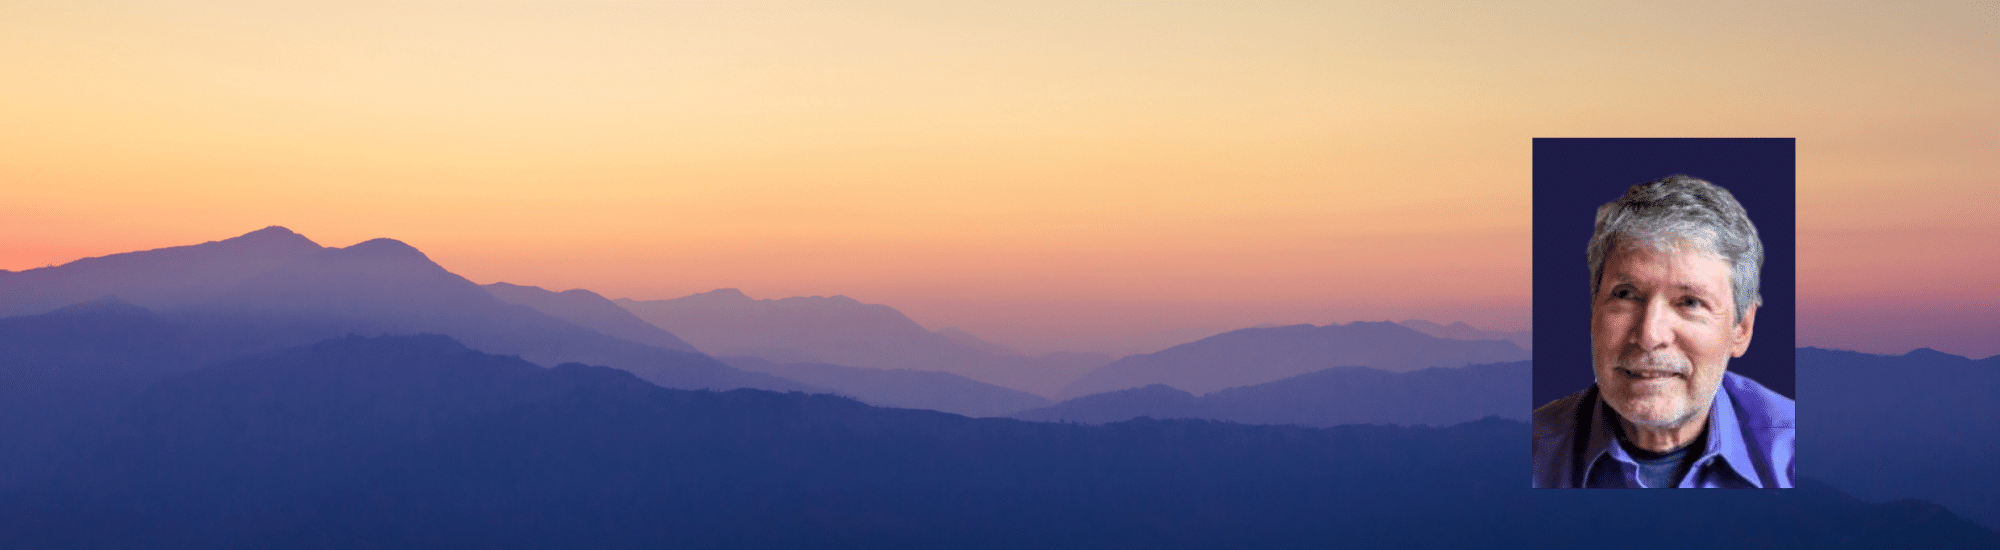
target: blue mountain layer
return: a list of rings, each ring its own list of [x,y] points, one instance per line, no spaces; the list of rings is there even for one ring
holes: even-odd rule
[[[1520,361],[1449,368],[1435,368],[1399,373],[1364,367],[1336,367],[1271,382],[1221,390],[1199,397],[1162,384],[1079,397],[1058,404],[1011,415],[1025,420],[1077,422],[1099,424],[1141,417],[1214,419],[1251,424],[1326,426],[1356,424],[1451,425],[1491,416],[1526,421],[1529,409],[1530,363]]]
[[[2000,356],[1976,360],[1925,349],[1894,356],[1811,348],[1797,349],[1799,472],[1822,479],[1867,500],[1885,500],[1915,498],[1945,504],[1961,515],[2000,530],[2000,470],[1992,466],[2000,457]]]
[[[438,335],[339,339],[258,355],[169,377],[144,391],[78,456],[18,489],[0,491],[0,547],[349,547],[394,548],[481,547],[1150,548],[1280,547],[1791,548],[2000,548],[1995,533],[1920,501],[1867,504],[1809,479],[1786,491],[1670,492],[1553,491],[1525,488],[1527,425],[1497,418],[1447,427],[1354,426],[1317,428],[1148,420],[1093,426],[970,418],[928,411],[874,408],[840,397],[747,390],[720,392],[663,389],[615,369],[570,365],[545,370],[523,360],[479,353]]]

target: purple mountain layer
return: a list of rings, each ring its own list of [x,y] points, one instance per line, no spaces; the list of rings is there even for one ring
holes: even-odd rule
[[[1201,397],[1161,384],[1078,397],[1052,406],[1020,412],[1011,416],[1026,420],[1076,422],[1094,424],[1122,421],[1140,417],[1213,419],[1249,424],[1328,426],[1354,424],[1449,425],[1492,417],[1526,421],[1529,410],[1530,371],[1528,361],[1449,368],[1433,368],[1399,374],[1365,367],[1337,367],[1262,384],[1225,389]]]
[[[1050,404],[1048,399],[1026,392],[980,382],[947,372],[900,369],[872,369],[817,363],[795,363],[781,364],[753,357],[722,357],[724,362],[743,370],[767,373],[829,389],[839,394],[879,407],[935,410],[974,417],[1000,416]]]
[[[1412,319],[1397,323],[1435,337],[1465,340],[1506,340],[1525,350],[1532,351],[1532,331],[1494,331],[1478,329],[1462,321],[1454,322],[1449,325],[1442,325],[1426,320]]]
[[[1093,427],[868,407],[840,397],[756,391],[702,392],[656,388],[622,371],[573,363],[545,369],[515,358],[480,353],[442,336],[344,337],[214,365],[154,384],[127,406],[79,452],[30,485],[0,493],[0,548],[516,548],[1485,548],[1996,548],[2000,538],[1935,504],[1910,500],[1871,505],[1803,475],[1798,489],[1771,491],[1552,494],[1523,488],[1528,424],[1494,418],[1448,427],[1353,426],[1310,428],[1199,421],[1132,421]]]
[[[1058,353],[1033,358],[1010,353],[954,329],[949,335],[928,331],[890,306],[863,303],[844,296],[753,300],[736,289],[723,289],[669,300],[641,301],[622,299],[615,301],[641,318],[680,337],[704,351],[717,356],[751,356],[779,363],[820,363],[880,369],[905,369],[949,372],[978,381],[1046,396],[1051,395],[1082,373],[1110,361],[1106,355]]]
[[[677,351],[698,352],[695,348],[669,332],[639,318],[610,300],[586,289],[571,289],[559,293],[532,286],[523,286],[501,282],[482,286],[492,295],[507,303],[528,306],[578,325],[609,335],[640,343]]]
[[[0,270],[0,317],[36,314],[112,294],[129,303],[156,310],[188,306],[209,300],[254,277],[323,250],[320,245],[283,227],[271,226],[234,238],[200,244],[124,253],[82,259],[62,265],[15,272]]]
[[[1901,355],[1881,355],[1813,348],[1796,349],[1799,474],[1823,480],[1871,502],[1914,498],[1945,504],[1958,514],[1996,529],[2000,527],[2000,473],[1992,464],[2000,455],[2000,355],[1976,360],[1923,348]]]
[[[298,345],[349,334],[446,334],[480,351],[518,356],[546,365],[575,361],[620,367],[666,387],[725,389],[743,387],[789,390],[821,389],[767,374],[740,371],[698,353],[662,348],[603,334],[531,308],[505,303],[477,285],[442,268],[412,246],[390,239],[375,239],[344,248],[324,248],[284,228],[272,227],[223,241],[79,260],[62,266],[7,274],[0,283],[9,295],[30,298],[10,311],[27,311],[111,294],[154,311],[192,330],[230,341],[231,348],[246,352]]]
[[[1339,366],[1363,366],[1394,372],[1526,360],[1530,354],[1509,342],[1494,340],[1471,341],[1437,338],[1391,322],[1357,322],[1344,325],[1304,325],[1236,330],[1151,354],[1128,356],[1096,369],[1063,389],[1062,396],[1073,397],[1162,383],[1195,394],[1262,383]]]

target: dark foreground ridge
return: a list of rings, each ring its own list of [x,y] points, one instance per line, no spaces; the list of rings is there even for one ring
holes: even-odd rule
[[[1869,505],[1807,479],[1795,491],[1649,492],[1527,490],[1526,424],[1494,418],[1445,428],[1377,426],[1310,428],[1144,420],[1094,426],[970,418],[930,411],[882,409],[831,396],[746,390],[719,392],[662,389],[619,370],[570,364],[547,370],[518,359],[478,353],[441,336],[340,338],[178,374],[148,388],[105,430],[52,473],[0,494],[0,547],[327,548],[548,547],[1083,548],[1350,547],[1448,548],[1514,546],[1549,548],[2000,548],[1994,533],[1920,501]]]
[[[1992,466],[2000,451],[2000,355],[1976,360],[1922,348],[1897,356],[1808,348],[1796,349],[1799,402],[1799,453],[1802,471],[1870,501],[1915,498],[1947,505],[1957,514],[2000,530],[2000,471]]]
[[[1199,397],[1163,384],[1078,397],[1052,406],[1022,411],[1008,416],[1025,420],[1062,421],[1096,424],[1139,418],[1197,418],[1255,424],[1288,424],[1323,427],[1352,424],[1452,425],[1491,416],[1527,421],[1526,397],[1530,390],[1530,362],[1521,361],[1396,373],[1364,367],[1337,367],[1261,384],[1225,389]]]

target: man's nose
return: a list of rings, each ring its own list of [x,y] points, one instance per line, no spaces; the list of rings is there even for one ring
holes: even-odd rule
[[[1668,345],[1672,338],[1672,315],[1670,305],[1654,300],[1649,300],[1645,305],[1633,335],[1634,343],[1644,350],[1650,350],[1662,348]]]

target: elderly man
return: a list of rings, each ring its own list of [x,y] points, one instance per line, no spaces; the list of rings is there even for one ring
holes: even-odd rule
[[[1675,176],[1630,188],[1624,196],[1599,208],[1588,250],[1592,297],[1591,336],[1596,383],[1592,387],[1541,406],[1533,412],[1534,487],[1689,487],[1788,488],[1794,486],[1794,402],[1726,368],[1730,357],[1741,357],[1750,344],[1760,299],[1758,289],[1764,249],[1742,207],[1728,191],[1698,178]]]

